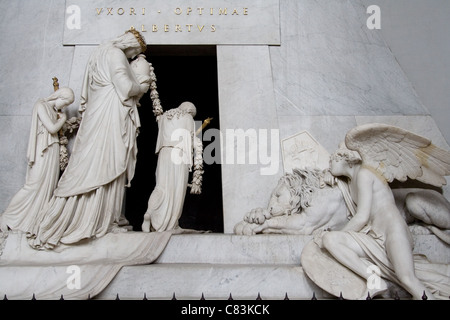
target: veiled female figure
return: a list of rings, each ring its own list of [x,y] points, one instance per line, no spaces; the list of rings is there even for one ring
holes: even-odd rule
[[[138,83],[128,61],[146,50],[145,39],[135,30],[130,30],[117,38],[99,46],[89,58],[82,87],[81,102],[83,115],[68,165],[60,180],[48,207],[41,212],[39,222],[29,239],[30,246],[39,249],[51,249],[61,243],[72,244],[87,238],[100,237],[109,232],[119,230],[118,223],[121,213],[125,187],[133,179],[137,152],[136,139],[140,125],[135,97],[148,91],[150,85]]]
[[[25,232],[30,232],[35,224],[39,212],[50,200],[57,185],[60,172],[59,160],[60,154],[60,150],[58,132],[62,127],[67,119],[66,114],[62,112],[62,109],[74,102],[74,92],[69,88],[60,88],[48,97],[37,100],[33,108],[27,155],[28,164],[25,184],[14,196],[6,209],[0,217],[0,227],[3,232],[9,229]]]

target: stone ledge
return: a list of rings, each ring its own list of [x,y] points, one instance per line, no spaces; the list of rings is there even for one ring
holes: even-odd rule
[[[156,260],[155,264],[187,263],[204,264],[256,264],[301,265],[300,258],[303,247],[306,243],[312,239],[312,235],[278,235],[274,234],[245,236],[230,234],[184,234],[180,235],[173,235],[160,257]],[[413,235],[415,247],[414,252],[426,255],[432,262],[450,264],[450,247],[433,235]]]
[[[234,300],[255,300],[259,294],[262,299],[273,300],[283,300],[287,294],[290,299],[312,299],[313,293],[319,298],[330,296],[316,285],[304,274],[302,267],[296,266],[263,265],[197,264],[152,264],[154,265],[124,267],[113,280],[95,299],[102,300],[114,300],[118,294],[121,300],[130,299],[143,299],[144,295],[150,300],[171,300],[174,293],[178,300],[199,300],[203,294],[206,300],[227,300],[231,293]]]
[[[255,300],[259,293],[262,299],[281,300],[287,294],[290,299],[311,299],[314,293],[318,299],[334,298],[313,283],[305,274],[300,263],[300,257],[303,246],[313,237],[302,235],[266,235],[244,236],[229,234],[184,234],[172,236],[167,246],[156,262],[150,265],[130,266],[123,267],[113,280],[95,299],[104,300],[115,299],[118,294],[121,299],[143,299],[144,295],[151,300],[169,300],[175,295],[178,300],[199,300],[203,294],[206,300],[226,300],[231,293],[234,300]],[[432,235],[414,235],[415,253],[424,253],[432,262],[450,263],[450,247]]]

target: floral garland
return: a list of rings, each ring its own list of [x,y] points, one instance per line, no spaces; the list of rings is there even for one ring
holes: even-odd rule
[[[69,158],[67,147],[70,137],[76,133],[79,127],[81,121],[81,117],[73,117],[65,121],[63,126],[59,132],[60,156],[60,171],[64,171],[68,164]]]
[[[151,63],[149,63],[150,67],[150,95],[152,102],[153,108],[153,112],[156,118],[157,121],[164,112],[163,109],[160,103],[159,95],[157,91],[157,87],[156,83],[157,79],[155,73],[154,74],[154,69]]]
[[[202,141],[198,137],[194,136],[194,140],[195,146],[194,148],[195,152],[194,159],[194,163],[193,165],[194,169],[191,186],[191,190],[190,193],[193,194],[201,194],[202,190],[202,184],[203,178],[202,176],[204,172],[203,167],[203,148]]]

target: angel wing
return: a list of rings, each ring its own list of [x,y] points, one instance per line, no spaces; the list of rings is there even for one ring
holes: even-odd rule
[[[396,179],[402,182],[410,178],[435,186],[440,187],[446,184],[445,176],[450,175],[450,152],[442,149],[432,144],[431,140],[397,127],[384,124],[375,123],[358,126],[352,129],[346,134],[345,143],[348,149],[359,152],[362,158],[363,164],[371,167],[386,178],[389,183]]]

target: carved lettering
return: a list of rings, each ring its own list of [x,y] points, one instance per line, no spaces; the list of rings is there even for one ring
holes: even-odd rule
[[[193,7],[177,7],[173,9],[173,14],[178,16],[183,15],[189,16],[196,15],[200,16],[209,11],[209,15],[226,16],[231,16],[248,15],[248,7],[238,8],[232,8],[227,7],[215,8]],[[201,33],[209,28],[209,32],[216,32],[217,28],[215,24],[208,25],[202,24],[176,24],[172,25],[169,23],[164,24],[151,24],[151,32],[165,31],[165,33],[172,32],[177,32],[177,33],[185,31],[190,32],[195,31],[194,25],[197,31]],[[122,16],[129,12],[126,16],[146,15],[146,8],[124,7],[114,8],[116,7],[101,7],[99,8],[95,8],[97,17],[98,16],[102,15],[111,16],[115,15]],[[140,28],[141,32],[147,32],[146,28],[144,24],[140,24]],[[74,17],[71,16],[72,21],[71,28],[75,28],[74,26],[78,27],[77,23],[73,23]],[[154,11],[160,14],[161,10],[156,10]],[[139,26],[139,21],[135,23]],[[134,29],[134,26],[130,27]]]

